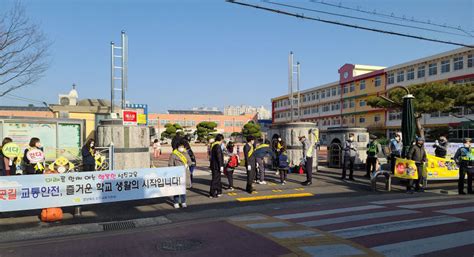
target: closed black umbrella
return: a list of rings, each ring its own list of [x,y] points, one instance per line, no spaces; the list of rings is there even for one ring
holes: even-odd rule
[[[401,123],[402,131],[403,149],[402,156],[405,157],[407,156],[409,149],[415,139],[416,135],[416,126],[415,119],[413,102],[414,96],[410,94],[403,97],[402,116],[402,125]]]

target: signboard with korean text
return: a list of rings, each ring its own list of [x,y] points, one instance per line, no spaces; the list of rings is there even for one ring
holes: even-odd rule
[[[447,151],[447,157],[454,157],[455,154],[458,148],[462,147],[464,145],[461,143],[449,143],[449,145]],[[424,146],[427,153],[428,154],[435,155],[435,147],[433,147],[435,143],[431,142],[425,142]]]
[[[178,167],[154,168],[126,170],[53,174],[49,174],[14,176],[6,176],[0,177],[0,212],[25,210],[46,208],[94,204],[163,197],[186,194],[186,179],[184,166]]]
[[[138,117],[137,112],[135,111],[128,110],[124,110],[122,111],[122,115],[123,125],[126,126],[130,126],[137,125]]]
[[[457,165],[454,160],[441,158],[435,156],[430,154],[427,154],[428,163],[425,167],[424,172],[424,176],[429,180],[455,180],[459,178],[459,169]]]
[[[394,176],[399,178],[406,179],[417,179],[418,177],[417,168],[415,162],[415,161],[400,158],[396,158],[396,160]]]
[[[137,121],[138,125],[147,125],[147,115],[145,114],[138,114],[138,118]]]

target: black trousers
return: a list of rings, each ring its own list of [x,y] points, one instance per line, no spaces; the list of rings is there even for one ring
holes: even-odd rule
[[[375,173],[376,169],[377,157],[372,157],[368,156],[366,162],[366,176],[370,176],[370,173]]]
[[[344,157],[343,166],[342,174],[342,178],[345,178],[346,176],[346,169],[348,165],[349,167],[349,178],[353,178],[353,172],[354,168],[355,156],[351,157]]]
[[[391,154],[390,159],[390,165],[391,173],[394,174],[395,168],[396,158],[400,158],[401,156],[397,154]]]
[[[473,186],[473,177],[472,173],[468,172],[467,167],[467,165],[461,163],[459,170],[458,190],[459,194],[460,193],[464,192],[464,183],[466,172],[467,174],[467,183],[468,193],[472,193],[473,191],[472,184]]]
[[[220,170],[212,170],[212,177],[210,189],[210,196],[215,197],[217,197],[218,194],[222,194],[221,174]]]
[[[306,160],[305,166],[306,174],[306,178],[307,176],[306,182],[310,182],[312,181],[312,177],[313,161],[313,157],[307,157]]]
[[[228,180],[229,186],[229,187],[233,188],[234,186],[233,181],[233,177],[234,169],[230,168],[226,168],[226,175]]]
[[[413,180],[414,179],[410,180],[409,181],[407,186],[407,190],[414,190],[412,189],[419,190],[420,188],[420,182],[423,181],[423,176],[422,178],[423,170],[422,172],[423,166],[421,163],[416,163],[418,178],[419,179]]]
[[[83,167],[83,171],[95,171],[95,164],[84,164]]]
[[[288,169],[284,168],[283,169],[279,168],[277,168],[278,173],[279,172],[280,177],[280,181],[282,184],[285,180],[286,182],[287,177]]]
[[[250,193],[251,192],[253,191],[253,183],[256,177],[256,169],[255,164],[250,164],[250,171],[247,166],[246,168],[247,170],[247,180],[246,191]]]

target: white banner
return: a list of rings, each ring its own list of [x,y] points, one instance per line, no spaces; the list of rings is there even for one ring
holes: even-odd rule
[[[464,145],[461,143],[449,143],[449,145],[447,153],[447,157],[454,157],[455,154],[458,148],[462,147]],[[435,155],[435,149],[437,149],[432,146],[434,146],[434,142],[425,142],[424,147],[425,145],[425,149],[428,154]]]
[[[66,173],[62,174],[52,174],[9,176],[0,176],[0,212],[47,208],[54,207],[72,206],[112,202],[152,198],[186,194],[186,179],[184,166],[178,167],[154,168],[143,169],[108,171]]]

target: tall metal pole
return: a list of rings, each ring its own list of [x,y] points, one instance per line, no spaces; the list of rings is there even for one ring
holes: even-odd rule
[[[297,106],[298,118],[300,119],[300,88],[300,64],[301,63],[297,62],[297,81],[296,85],[297,89],[297,100],[298,98]]]
[[[290,109],[290,114],[291,120],[289,121],[293,122],[294,121],[293,98],[293,58],[293,52],[291,51],[289,55],[289,91]]]
[[[111,43],[111,103],[110,101],[111,107],[111,113],[115,113],[114,102],[114,93],[115,89],[114,66],[115,66],[114,59],[114,50],[115,46],[113,40]]]
[[[125,98],[126,82],[127,84],[126,77],[126,66],[125,68],[126,62],[126,48],[125,41],[126,34],[125,36],[125,31],[122,30],[121,33],[122,48],[121,46],[122,54],[121,52],[122,59],[121,57],[122,61],[121,66],[122,66],[121,71],[121,78],[122,98],[121,105],[123,111],[125,108]]]

